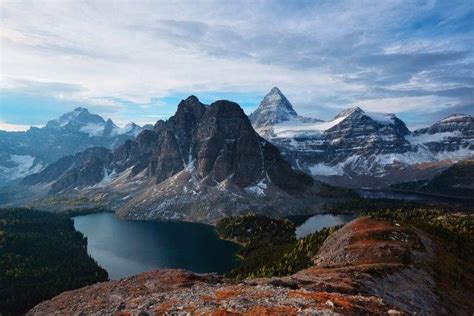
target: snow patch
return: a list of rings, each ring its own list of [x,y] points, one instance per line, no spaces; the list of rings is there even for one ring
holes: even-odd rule
[[[470,116],[462,114],[453,114],[439,121],[438,123],[443,122],[447,122],[454,121],[460,119],[462,119]]]
[[[9,161],[13,162],[16,166],[10,168],[6,167],[0,167],[0,171],[3,176],[8,179],[13,180],[11,179],[21,178],[34,173],[40,172],[44,168],[41,163],[35,163],[35,158],[30,155],[10,155]]]
[[[338,164],[333,166],[321,163],[320,163],[308,167],[310,171],[310,173],[314,176],[318,175],[323,176],[340,176],[344,175],[343,164]]]
[[[80,130],[82,132],[86,133],[90,136],[101,136],[104,130],[104,124],[87,123],[89,124],[86,125],[81,127]]]
[[[258,196],[265,196],[265,191],[267,188],[267,184],[265,183],[264,182],[263,178],[260,182],[255,185],[251,187],[247,187],[245,190]]]
[[[115,127],[112,131],[111,135],[113,136],[120,135],[131,135],[135,137],[139,135],[138,134],[143,130],[140,127],[132,122],[129,123],[125,125],[127,126],[121,127]]]
[[[94,187],[101,187],[106,185],[110,183],[115,179],[117,175],[115,169],[111,172],[109,173],[104,167],[104,176],[102,180],[98,183],[93,186]]]
[[[390,125],[394,124],[395,116],[394,114],[390,113],[382,113],[372,112],[367,114],[370,117],[374,120],[381,124],[386,125]]]
[[[289,120],[280,123],[273,126],[273,130],[274,134],[278,137],[285,138],[306,137],[312,135],[312,136],[321,134],[325,131],[335,126],[347,118],[347,116],[343,116],[327,122],[305,122],[299,117],[290,118]]]
[[[417,135],[408,135],[404,138],[412,144],[415,145],[423,144],[433,142],[437,142],[446,141],[450,139],[448,138],[459,137],[463,137],[463,135],[461,131],[455,131],[451,132],[446,132],[431,134],[426,133]]]

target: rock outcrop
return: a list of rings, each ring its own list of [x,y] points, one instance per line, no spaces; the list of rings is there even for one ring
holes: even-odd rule
[[[328,238],[317,256],[313,267],[298,272],[291,276],[267,279],[249,279],[237,282],[212,274],[196,274],[181,270],[159,270],[116,281],[100,283],[74,291],[64,293],[33,308],[28,315],[42,315],[47,314],[70,315],[88,314],[155,315],[182,313],[218,315],[329,314],[387,314],[391,315],[410,314],[471,314],[474,309],[473,304],[467,299],[471,293],[459,294],[462,305],[450,300],[450,294],[439,289],[433,269],[438,259],[436,242],[417,229],[385,221],[366,218],[360,218],[348,224]]]
[[[176,114],[166,121],[158,121],[152,130],[145,130],[134,140],[129,140],[113,151],[99,150],[97,155],[89,156],[90,151],[67,157],[51,165],[42,172],[25,178],[22,182],[33,194],[39,187],[41,195],[34,200],[35,206],[41,208],[45,190],[51,195],[58,195],[65,199],[84,198],[81,207],[103,206],[118,211],[119,216],[131,219],[176,219],[206,222],[213,222],[228,215],[235,215],[251,211],[276,216],[317,211],[322,199],[317,196],[318,184],[309,176],[302,172],[293,170],[290,164],[282,158],[278,149],[255,132],[248,118],[238,104],[228,101],[217,101],[210,105],[204,105],[193,95],[179,103]],[[54,208],[48,198],[45,207]]]

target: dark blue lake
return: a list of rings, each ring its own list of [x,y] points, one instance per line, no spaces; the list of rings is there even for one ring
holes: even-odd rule
[[[107,270],[111,279],[117,279],[160,268],[180,268],[200,273],[209,272],[223,273],[230,270],[238,264],[238,260],[235,254],[238,250],[238,246],[230,242],[219,239],[213,227],[197,223],[175,222],[129,221],[119,219],[112,213],[98,213],[73,217],[75,228],[88,238],[88,252],[101,266]],[[354,219],[356,215],[339,215],[321,214],[306,218],[296,231],[298,238],[323,228],[342,224]]]
[[[113,213],[99,213],[74,217],[74,227],[88,238],[88,250],[90,254],[101,266],[107,270],[111,279],[116,279],[159,268],[181,268],[197,272],[213,272],[222,273],[231,269],[237,264],[238,260],[235,254],[238,249],[236,245],[227,241],[220,240],[212,227],[207,225],[182,222],[164,222],[128,221],[117,219]]]

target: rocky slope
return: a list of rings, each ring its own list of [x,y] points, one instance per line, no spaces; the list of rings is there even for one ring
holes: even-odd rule
[[[96,149],[64,158],[41,172],[25,178],[22,182],[36,207],[55,208],[50,199],[81,199],[83,207],[104,206],[118,211],[119,216],[135,219],[177,219],[207,222],[212,222],[227,215],[251,211],[268,213],[274,216],[316,211],[323,200],[316,195],[318,185],[308,176],[293,169],[281,156],[277,148],[256,133],[247,117],[238,104],[228,101],[218,101],[208,106],[203,104],[195,97],[191,96],[179,104],[176,114],[167,121],[158,121],[153,130],[145,130],[134,140],[129,140],[114,150],[110,151]],[[40,201],[37,194],[43,195],[46,191],[50,196]]]
[[[116,281],[100,283],[77,290],[64,293],[33,308],[28,314],[33,315],[55,314],[60,315],[102,314],[157,315],[176,313],[216,315],[265,315],[282,314],[286,315],[307,314],[386,314],[390,315],[411,314],[472,314],[474,306],[468,298],[473,293],[465,293],[447,288],[440,288],[433,269],[438,262],[439,248],[435,240],[417,229],[391,222],[366,218],[360,218],[348,224],[328,238],[314,260],[314,266],[287,277],[264,279],[247,279],[239,282],[226,279],[220,276],[209,274],[196,274],[181,270],[159,270]]]
[[[299,117],[287,99],[278,89],[274,88],[264,99],[257,110],[250,115],[253,127],[265,138],[277,146],[295,169],[304,171],[319,179],[335,184],[361,187],[383,187],[393,183],[409,180],[429,177],[457,161],[474,156],[474,118],[467,115],[452,115],[427,128],[410,132],[404,123],[393,114],[366,113],[360,108],[351,108],[343,111],[327,122]]]
[[[467,161],[462,161],[451,166],[439,174],[428,180],[423,180],[411,182],[406,182],[392,185],[393,189],[404,191],[425,193],[439,195],[450,195],[474,199],[474,160],[465,160]]]
[[[50,164],[61,158],[84,150],[91,147],[101,147],[113,148],[122,144],[128,139],[136,137],[144,129],[152,127],[149,126],[140,127],[132,122],[123,128],[119,128],[109,118],[106,122],[100,115],[89,113],[87,109],[79,107],[73,111],[65,114],[58,119],[49,121],[43,128],[32,127],[27,132],[12,132],[0,131],[0,185],[13,180],[41,171]]]
[[[274,86],[261,102],[257,110],[250,115],[249,117],[255,129],[261,131],[269,129],[274,125],[280,123],[291,120],[295,120],[304,123],[308,123],[323,122],[320,120],[298,116],[292,105],[278,88]]]

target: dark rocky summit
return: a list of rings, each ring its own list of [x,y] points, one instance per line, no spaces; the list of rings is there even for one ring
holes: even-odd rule
[[[235,281],[211,274],[196,274],[181,270],[159,270],[116,281],[100,283],[77,290],[63,293],[51,300],[43,302],[31,310],[28,315],[126,314],[139,315],[185,314],[228,315],[307,315],[311,314],[340,315],[374,314],[379,315],[400,315],[411,314],[444,315],[448,314],[471,315],[474,307],[469,293],[445,286],[436,276],[435,266],[446,257],[436,241],[426,234],[410,226],[383,220],[360,218],[348,224],[327,239],[314,260],[314,266],[286,277],[251,279]],[[472,275],[466,275],[467,280],[472,280]]]
[[[145,130],[134,140],[129,140],[111,152],[104,149],[95,149],[64,158],[53,164],[40,173],[25,178],[22,183],[30,187],[33,191],[37,188],[48,188],[50,194],[57,194],[65,198],[85,198],[93,204],[88,205],[86,201],[84,207],[93,207],[100,204],[118,210],[119,215],[126,218],[143,219],[169,218],[210,222],[227,215],[251,211],[268,213],[277,216],[318,210],[321,200],[316,194],[318,186],[310,176],[295,170],[281,156],[278,149],[255,132],[248,118],[238,104],[228,101],[218,101],[208,106],[203,104],[193,95],[179,103],[176,114],[167,121],[158,121],[153,130]]]

